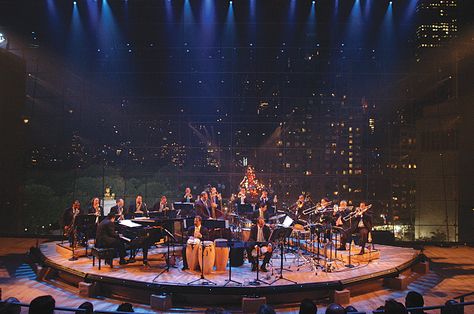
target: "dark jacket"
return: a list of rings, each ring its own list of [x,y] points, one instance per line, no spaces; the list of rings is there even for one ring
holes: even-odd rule
[[[257,225],[253,225],[250,231],[250,235],[249,240],[252,241],[256,241],[257,239],[257,235],[258,229]],[[266,225],[264,225],[263,230],[263,235],[265,239],[265,241],[268,241],[270,237],[271,233],[271,232],[270,228]]]
[[[202,217],[203,219],[207,219],[210,217],[211,211],[211,204],[209,200],[206,201],[206,205],[201,199],[197,201],[196,200],[194,207],[195,207],[196,215],[198,215]],[[206,210],[206,206],[207,204],[207,208]]]
[[[135,214],[136,208],[137,210],[136,204],[135,202],[131,204],[130,205],[128,209],[127,216],[133,217],[137,216]],[[142,213],[143,211],[143,216],[148,216],[148,212],[147,205],[144,203],[142,203],[141,208]]]
[[[110,212],[111,213],[116,214],[114,215],[119,215],[119,209],[118,205],[114,205],[116,206],[111,207]],[[126,212],[125,208],[122,208],[122,214],[126,215],[125,214]]]
[[[209,238],[209,230],[205,227],[202,225],[201,224],[201,228],[200,232],[202,236],[202,239],[200,240],[208,240]],[[189,237],[193,236],[194,235],[195,227],[196,226],[192,226],[188,228],[187,233]]]
[[[95,209],[91,206],[90,208],[89,206],[88,213],[91,214],[95,214]],[[100,212],[100,216],[104,216],[104,211],[103,207],[99,205]]]
[[[72,223],[73,217],[73,209],[74,208],[70,207],[64,210],[61,223],[64,228],[64,226],[68,226]]]
[[[99,223],[97,227],[96,238],[96,246],[99,247],[106,247],[116,240],[117,239],[119,239],[118,234],[115,233],[115,225],[108,217],[101,222]]]

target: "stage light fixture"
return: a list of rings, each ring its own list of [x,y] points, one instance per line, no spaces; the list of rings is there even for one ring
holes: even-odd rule
[[[4,33],[0,33],[0,48],[6,48],[7,43],[7,39],[6,38],[3,34]]]

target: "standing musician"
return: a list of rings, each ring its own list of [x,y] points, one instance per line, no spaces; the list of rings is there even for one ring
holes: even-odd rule
[[[116,214],[116,219],[119,220],[123,220],[124,218],[124,200],[120,198],[116,200],[116,205],[112,207],[111,206],[110,213]]]
[[[95,197],[92,199],[91,206],[88,210],[88,213],[91,214],[95,215],[96,217],[95,223],[98,224],[99,222],[99,218],[102,216],[104,216],[104,210],[102,206],[100,206],[100,201],[98,197]]]
[[[320,223],[322,223],[324,232],[324,239],[325,241],[330,240],[329,236],[332,228],[333,217],[332,212],[333,208],[330,206],[332,202],[326,197],[323,197],[320,202],[320,206],[317,207],[317,211],[320,215]]]
[[[127,216],[134,217],[140,217],[144,216],[147,217],[148,215],[148,211],[146,203],[143,202],[143,198],[141,194],[138,194],[134,203],[132,203],[129,207]]]
[[[119,236],[115,231],[115,214],[109,213],[103,221],[98,224],[96,234],[96,240],[95,245],[99,248],[115,248],[120,258],[120,265],[128,264],[125,258],[126,252],[125,247],[121,240]]]
[[[211,217],[215,219],[219,218],[223,216],[222,207],[222,198],[221,194],[217,191],[216,187],[211,187],[210,192],[211,212]]]
[[[338,207],[334,206],[333,219],[334,223],[337,227],[341,227],[343,229],[341,233],[340,242],[340,246],[338,250],[346,250],[346,244],[347,240],[350,236],[350,232],[352,231],[351,226],[351,220],[344,220],[342,219],[351,213],[351,207],[347,207],[347,201],[341,200]]]
[[[368,235],[371,230],[373,226],[372,217],[368,212],[371,206],[371,205],[367,206],[366,202],[361,202],[359,206],[356,210],[353,226],[353,231],[357,232],[359,233],[361,250],[358,255],[361,255],[365,253],[365,246],[368,241]]]
[[[182,199],[182,202],[185,203],[190,203],[194,202],[193,196],[191,192],[191,189],[188,187],[185,188],[185,193]]]
[[[243,205],[249,203],[248,199],[247,198],[247,193],[245,188],[243,187],[241,187],[236,199],[236,204],[239,205],[237,204]]]
[[[202,217],[200,216],[195,216],[194,221],[194,225],[188,228],[187,233],[187,234],[190,238],[192,237],[196,239],[200,239],[202,241],[208,239],[209,235],[209,231],[206,227],[202,226]],[[188,266],[186,256],[186,246],[184,246],[183,249],[182,253],[183,259],[183,266],[182,270],[184,270],[188,269]]]
[[[260,199],[259,197],[258,209],[254,214],[254,218],[264,217],[262,218],[267,219],[269,218],[269,209],[272,205],[272,201],[269,199],[267,190],[262,190],[262,193]]]
[[[196,201],[194,207],[195,207],[196,215],[198,215],[205,219],[208,219],[212,217],[211,214],[211,203],[209,199],[208,200],[208,196],[207,192],[203,191],[200,195],[200,200]]]
[[[74,238],[75,219],[80,213],[80,204],[79,200],[74,200],[74,201],[71,206],[65,209],[62,216],[62,224],[64,231],[64,236],[68,237],[68,240],[71,245],[73,244]]]
[[[263,273],[268,271],[266,267],[270,260],[272,255],[272,247],[270,243],[266,246],[262,244],[265,242],[268,242],[271,234],[270,228],[265,224],[264,218],[258,217],[256,225],[251,227],[249,242],[256,242],[255,247],[247,247],[247,254],[249,261],[252,265],[252,271],[257,271],[257,260],[259,253],[255,258],[252,254],[253,249],[260,250],[264,256],[263,262],[260,269]]]

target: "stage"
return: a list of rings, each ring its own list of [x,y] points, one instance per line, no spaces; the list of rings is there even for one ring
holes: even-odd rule
[[[70,261],[66,253],[58,248],[59,242],[48,242],[40,245],[37,251],[44,267],[43,277],[52,277],[75,286],[82,282],[92,283],[95,287],[95,294],[114,298],[130,300],[146,304],[150,303],[150,294],[171,294],[175,304],[210,305],[240,303],[243,296],[265,296],[270,304],[297,302],[307,295],[316,298],[329,296],[332,291],[346,288],[366,291],[379,289],[384,278],[394,277],[403,272],[408,270],[419,261],[420,252],[414,249],[382,245],[376,245],[376,251],[369,252],[377,259],[357,260],[357,256],[353,256],[353,269],[345,266],[346,261],[335,261],[327,267],[323,261],[319,262],[322,267],[315,267],[308,263],[303,265],[303,257],[310,258],[310,253],[299,257],[296,253],[285,253],[283,279],[273,282],[279,278],[280,255],[275,251],[268,273],[259,272],[259,279],[271,284],[262,283],[258,286],[252,285],[257,273],[251,271],[251,265],[246,261],[241,267],[232,267],[232,280],[240,281],[241,285],[233,283],[225,285],[228,278],[228,271],[208,274],[205,278],[211,280],[212,284],[190,283],[200,277],[200,272],[181,269],[182,263],[178,261],[176,266],[156,277],[166,266],[164,258],[166,247],[160,247],[150,250],[149,255],[150,268],[144,268],[139,255],[135,263],[122,266],[118,266],[118,259],[114,260],[114,266],[103,265],[100,271],[96,264],[93,268],[91,257],[81,257],[75,261]],[[176,256],[182,251],[176,246]],[[331,268],[330,272],[323,270],[324,267]],[[295,284],[285,279],[297,282]]]

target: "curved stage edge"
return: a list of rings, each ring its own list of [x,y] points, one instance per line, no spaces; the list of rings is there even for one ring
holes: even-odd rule
[[[38,279],[53,278],[78,287],[80,282],[91,283],[94,288],[92,294],[140,303],[149,304],[151,295],[170,294],[174,304],[189,305],[224,305],[240,303],[243,296],[256,297],[266,297],[269,304],[281,304],[299,302],[307,296],[315,299],[329,297],[334,290],[350,289],[353,295],[381,289],[384,278],[392,278],[408,271],[421,260],[421,252],[410,248],[381,245],[376,246],[381,258],[367,262],[361,262],[354,268],[346,268],[342,262],[334,272],[315,272],[307,265],[299,268],[296,264],[296,255],[286,260],[284,266],[292,271],[283,271],[284,278],[295,280],[296,284],[281,279],[273,285],[262,284],[258,286],[249,285],[249,281],[255,279],[256,273],[250,271],[250,264],[246,261],[243,266],[232,268],[232,279],[240,281],[245,285],[224,285],[229,272],[213,273],[205,277],[216,282],[216,285],[188,285],[187,283],[200,278],[200,272],[182,271],[180,262],[177,268],[173,268],[156,278],[165,265],[162,257],[163,248],[156,249],[155,254],[151,251],[150,269],[143,269],[140,261],[124,266],[118,266],[115,261],[113,269],[104,264],[99,272],[97,265],[93,268],[91,257],[82,257],[75,261],[70,261],[56,250],[57,242],[47,242],[32,250],[32,254],[36,256],[43,267]],[[272,273],[260,273],[260,278],[270,282],[276,279],[278,274],[276,270]],[[279,268],[280,259],[273,258],[273,268]]]

